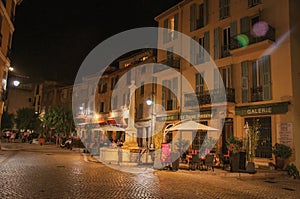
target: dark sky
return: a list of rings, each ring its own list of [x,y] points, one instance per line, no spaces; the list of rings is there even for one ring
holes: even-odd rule
[[[122,31],[134,28],[150,26],[157,26],[157,22],[154,19],[154,17],[182,0],[135,0],[121,1],[109,0],[111,1],[97,0],[76,1],[72,0],[50,0],[46,1],[34,0],[23,0],[22,4],[18,6],[16,10],[15,29],[12,46],[12,65],[21,73],[30,76],[32,81],[47,80],[55,80],[73,83],[75,77],[78,69],[84,59],[90,51],[105,39]]]

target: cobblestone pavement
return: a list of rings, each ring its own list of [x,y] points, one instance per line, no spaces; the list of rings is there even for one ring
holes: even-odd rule
[[[230,176],[222,175],[216,168],[216,172],[206,171],[189,171],[181,170],[176,172],[168,171],[155,171],[149,169],[141,173],[129,173],[118,171],[97,162],[85,161],[87,158],[78,149],[73,151],[62,149],[52,145],[44,145],[44,146],[25,144],[2,144],[2,151],[0,151],[0,198],[101,198],[212,198],[300,198],[300,180],[294,180],[287,177],[277,176],[270,176],[266,177],[260,176],[255,177],[239,176]]]

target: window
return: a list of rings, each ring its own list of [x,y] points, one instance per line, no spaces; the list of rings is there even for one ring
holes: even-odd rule
[[[165,29],[163,35],[163,39],[164,43],[177,39],[177,32],[174,31],[178,31],[178,14],[176,14],[172,17],[164,20],[163,25],[163,26]]]
[[[225,88],[232,88],[231,81],[232,83],[231,76],[231,66],[225,66],[227,67],[222,67],[221,70],[221,75],[223,82]]]
[[[105,108],[105,102],[101,102],[100,104],[100,108],[99,112],[106,112],[106,108],[105,110],[106,106]]]
[[[207,26],[208,14],[207,0],[203,0],[205,1],[203,3],[198,5],[196,4],[195,3],[190,6],[190,30],[191,32],[198,29],[204,27],[206,24]]]
[[[219,17],[220,21],[222,19],[224,19],[230,16],[230,0],[219,0]]]
[[[141,70],[141,74],[147,73],[146,72],[146,66],[142,66]]]
[[[248,0],[248,7],[250,8],[255,6],[261,3],[261,0]]]
[[[196,93],[200,93],[200,95],[204,93],[204,72],[200,73],[197,73],[196,76]]]
[[[271,90],[271,75],[270,56],[265,56],[257,60],[250,61],[246,61],[242,62],[241,67],[242,65],[242,102],[248,102],[250,98],[252,102],[259,101],[269,100],[272,99]],[[248,82],[250,82],[251,88],[251,92],[247,91],[250,89],[249,86]],[[249,92],[250,94],[251,98],[249,96]]]
[[[141,82],[140,95],[143,96],[144,94],[144,82]]]
[[[248,122],[249,127],[253,126],[256,122],[259,126],[258,132],[259,137],[258,144],[255,153],[255,157],[260,158],[272,158],[272,138],[271,117],[257,117],[255,118],[245,118],[245,123]]]
[[[117,109],[118,103],[118,96],[114,96],[113,99],[113,105],[112,109]]]
[[[129,85],[131,84],[131,73],[129,70],[126,74],[127,78],[126,80],[126,84]]]
[[[223,31],[223,36],[222,40],[223,38],[222,44],[223,42],[222,51],[222,57],[226,57],[230,55],[229,51],[230,39],[231,35],[230,34],[230,27],[226,27],[228,28],[224,28]]]
[[[98,93],[106,93],[107,91],[107,83],[102,83],[104,84],[99,84],[98,87]]]
[[[138,107],[140,108],[137,110],[137,118],[140,119],[143,117],[143,104],[142,103],[140,104],[139,105]]]
[[[208,31],[204,33],[204,36],[203,36],[198,39],[199,45],[199,49],[196,49],[196,44],[194,43],[196,39],[194,36],[194,40],[191,40],[190,53],[192,63],[193,62],[196,64],[201,64],[210,60],[209,50],[210,52],[209,45],[209,33]]]
[[[162,104],[166,109],[167,110],[173,110],[177,109],[177,99],[178,83],[178,78],[176,77],[171,80],[163,80],[162,83]]]
[[[116,77],[112,77],[111,80],[111,89],[112,91],[115,87],[116,89],[116,87],[118,80],[119,77],[117,75]]]

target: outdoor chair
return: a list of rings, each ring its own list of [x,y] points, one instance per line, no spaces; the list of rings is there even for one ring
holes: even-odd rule
[[[214,170],[214,155],[210,154],[207,154],[205,158],[205,165],[208,171],[209,168],[211,168],[213,172]]]
[[[199,155],[193,154],[191,159],[189,163],[189,169],[196,170],[194,169],[199,169],[200,167],[200,158],[197,156]]]

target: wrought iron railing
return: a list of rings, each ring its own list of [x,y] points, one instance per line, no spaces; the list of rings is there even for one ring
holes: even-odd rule
[[[154,73],[160,72],[169,68],[169,67],[177,69],[181,68],[180,67],[180,59],[165,59],[167,60],[163,60],[163,61],[159,63],[163,65],[156,65],[153,70],[153,74]]]
[[[195,106],[209,104],[213,103],[226,102],[235,102],[235,89],[233,88],[225,88],[225,94],[224,91],[221,89],[215,89],[210,91],[206,91],[202,93],[193,93],[185,94],[184,97],[184,104],[186,107],[191,106]],[[209,94],[211,93],[212,95]]]
[[[257,36],[253,35],[251,31],[240,33],[239,35],[235,35],[230,38],[230,50],[231,50],[243,47],[247,45],[249,45],[267,40],[275,41],[275,28],[271,27],[273,26],[268,25],[268,30],[265,35],[261,36]],[[244,38],[243,36],[244,34]]]
[[[262,86],[258,86],[260,87],[255,87],[251,88],[251,100],[252,102],[261,101],[263,100],[263,90]]]

